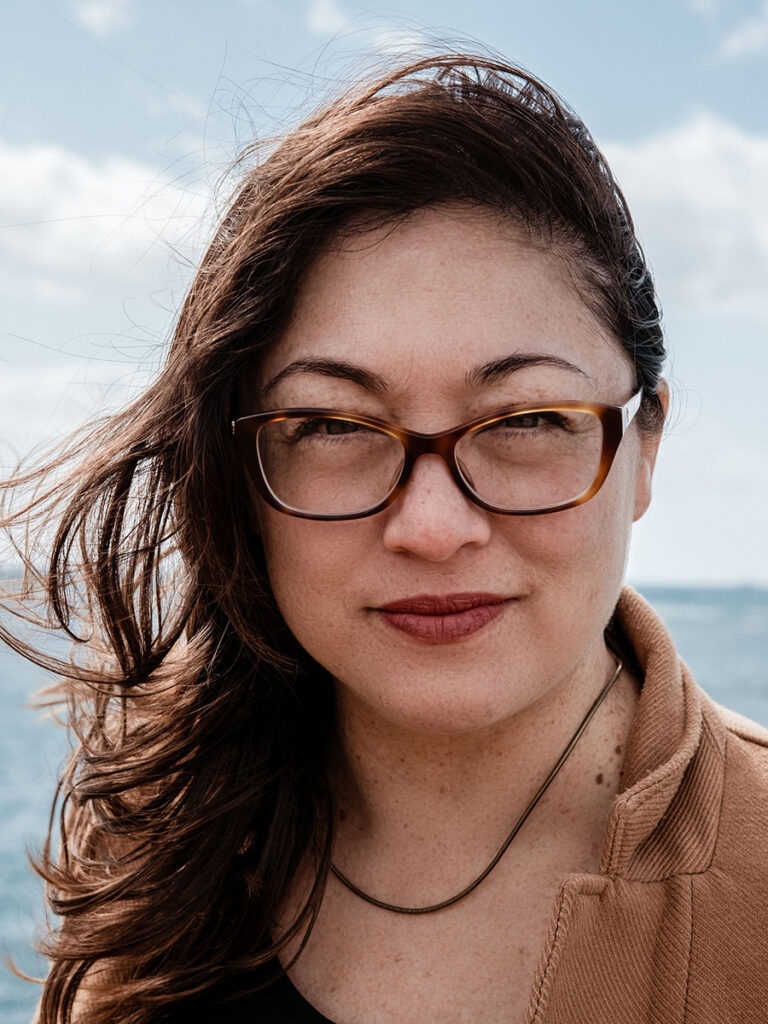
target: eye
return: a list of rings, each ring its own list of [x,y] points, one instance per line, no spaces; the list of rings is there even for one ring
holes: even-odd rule
[[[567,418],[557,411],[543,411],[509,416],[491,425],[488,429],[508,429],[528,431],[550,427],[557,427],[568,428]]]
[[[325,421],[326,433],[331,435],[340,434],[345,434],[359,431],[364,429],[361,425],[352,421],[333,419]]]
[[[295,439],[312,436],[335,436],[364,431],[365,427],[352,421],[342,419],[317,417],[298,421],[295,428],[294,435]]]

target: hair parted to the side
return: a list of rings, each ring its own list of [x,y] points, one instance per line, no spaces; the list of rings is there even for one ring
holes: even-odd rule
[[[29,616],[43,589],[50,626],[67,629],[87,657],[59,663],[3,627],[3,637],[18,650],[59,673],[77,745],[60,784],[59,840],[53,827],[38,864],[59,923],[45,942],[51,968],[43,990],[40,1021],[51,1024],[77,1019],[86,992],[88,1024],[145,1024],[234,974],[245,979],[311,925],[322,898],[332,847],[334,806],[328,767],[334,724],[332,682],[297,646],[275,606],[249,512],[250,492],[229,433],[240,384],[263,350],[278,339],[292,312],[292,300],[316,251],[361,215],[388,220],[435,203],[471,203],[508,215],[529,228],[532,243],[555,248],[568,259],[587,303],[628,353],[645,392],[640,427],[657,430],[662,412],[656,391],[665,352],[653,284],[623,198],[585,127],[554,93],[526,72],[493,59],[458,54],[424,59],[346,92],[289,133],[243,179],[190,288],[163,369],[146,393],[126,410],[91,429],[52,462],[6,483],[2,524],[55,535],[44,570],[28,549]],[[293,877],[309,863],[317,880],[308,901],[285,935],[273,932]]]

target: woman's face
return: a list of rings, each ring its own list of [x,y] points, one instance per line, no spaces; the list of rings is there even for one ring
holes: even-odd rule
[[[445,464],[434,454],[420,457],[404,493],[385,511],[358,521],[322,522],[288,517],[259,501],[257,516],[272,588],[286,622],[306,650],[334,676],[345,704],[401,727],[443,733],[468,731],[496,724],[535,702],[597,654],[622,581],[631,525],[647,508],[656,444],[633,424],[622,442],[606,482],[596,496],[581,506],[548,515],[517,517],[485,512],[459,492]],[[261,367],[261,387],[291,365],[266,395],[262,408],[321,407],[376,417],[421,432],[437,432],[519,403],[575,399],[621,405],[633,394],[633,372],[628,357],[585,306],[562,259],[534,248],[515,223],[472,208],[452,207],[420,210],[402,223],[344,238],[318,258],[300,289],[292,322]],[[381,608],[416,597],[446,598],[458,607],[472,594],[494,595],[490,609],[470,613],[486,624],[473,631],[428,629],[398,628],[405,621]],[[482,370],[510,356],[529,356],[528,364],[511,372]],[[306,364],[323,361],[323,371]]]

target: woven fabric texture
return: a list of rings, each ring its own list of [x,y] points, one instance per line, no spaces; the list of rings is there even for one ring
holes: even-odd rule
[[[627,747],[620,792],[612,805],[598,874],[568,875],[559,888],[549,935],[538,969],[525,1024],[755,1024],[768,1021],[768,730],[716,705],[694,682],[660,619],[639,595],[626,586],[617,605],[616,623],[637,655],[644,679]]]

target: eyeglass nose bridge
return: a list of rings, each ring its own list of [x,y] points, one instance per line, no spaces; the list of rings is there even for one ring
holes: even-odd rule
[[[418,459],[425,455],[437,455],[447,467],[452,479],[462,494],[471,501],[483,508],[491,508],[476,493],[472,487],[471,479],[462,472],[455,454],[456,445],[468,430],[464,427],[433,434],[426,434],[400,429],[397,434],[405,450],[404,462],[396,485],[386,504],[391,504],[402,494],[410,479]]]

